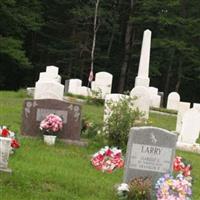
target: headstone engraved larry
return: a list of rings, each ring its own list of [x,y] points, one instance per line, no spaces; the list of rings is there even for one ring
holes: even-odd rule
[[[64,101],[52,99],[43,99],[41,100],[25,100],[24,103],[23,110],[22,123],[22,127],[21,131],[23,135],[32,136],[37,136],[41,135],[41,132],[39,128],[40,124],[41,121],[49,114],[55,114],[61,117],[63,121],[63,129],[58,135],[59,138],[74,140],[80,140],[81,120],[81,105],[77,103],[72,103]]]
[[[170,173],[172,170],[172,164],[175,153],[176,142],[177,140],[177,135],[166,130],[154,127],[135,127],[130,130],[128,144],[127,149],[125,169],[124,176],[124,182],[129,183],[133,178],[140,177],[151,177],[154,183],[162,174],[166,173]]]

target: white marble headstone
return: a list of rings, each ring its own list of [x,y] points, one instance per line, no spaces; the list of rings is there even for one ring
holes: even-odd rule
[[[85,86],[80,86],[82,87],[77,88],[77,93],[78,95],[87,96],[91,96],[91,89],[90,88]]]
[[[41,72],[39,76],[39,80],[36,82],[35,87],[34,99],[54,99],[63,100],[64,92],[64,85],[60,84],[61,78],[58,74],[58,67],[52,66],[47,66],[46,68],[46,72]]]
[[[169,109],[178,110],[180,101],[180,95],[176,92],[171,92],[168,96],[167,105],[167,109]]]
[[[200,103],[194,103],[193,106],[193,108],[197,109],[200,113]]]
[[[82,80],[78,79],[70,79],[69,82],[68,88],[68,92],[74,94],[78,94],[78,91],[81,86],[82,88]]]
[[[11,169],[8,168],[9,152],[10,154],[11,144],[11,138],[1,137],[0,138],[0,171],[11,172]]]
[[[190,108],[190,103],[188,102],[180,102],[179,104],[177,117],[176,128],[176,132],[180,133],[182,128],[182,121],[183,117],[187,110],[188,111]]]
[[[195,144],[195,143],[199,136],[200,130],[200,112],[199,112],[194,108],[193,108],[189,110],[184,114],[182,121],[182,127],[179,138],[179,141],[184,143]]]
[[[127,95],[121,94],[108,94],[105,96],[104,111],[104,122],[106,122],[109,117],[112,113],[112,111],[110,107],[110,104],[116,103],[118,102],[127,96],[128,97]]]
[[[134,103],[136,108],[138,108],[140,112],[142,112],[144,114],[143,118],[147,120],[148,120],[149,116],[150,101],[150,97],[149,93],[148,88],[141,86],[137,86],[133,88],[130,93],[130,96],[132,96],[136,97],[136,99]]]
[[[101,98],[105,98],[106,95],[111,93],[112,87],[112,85],[113,75],[107,72],[99,72],[95,74],[95,81],[92,82],[91,87],[92,90],[98,93],[99,91],[101,94]]]

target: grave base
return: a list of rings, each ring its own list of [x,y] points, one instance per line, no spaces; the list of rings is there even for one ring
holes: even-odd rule
[[[73,144],[71,145],[84,146],[82,147],[87,146],[88,146],[88,144],[87,140],[77,140],[63,139],[59,139],[62,141],[67,144],[71,144],[69,145]]]
[[[177,142],[176,147],[178,149],[184,151],[186,151],[200,154],[200,144],[194,143],[195,144],[190,144],[181,142]]]
[[[4,172],[11,173],[13,171],[9,168],[0,168],[0,172]]]

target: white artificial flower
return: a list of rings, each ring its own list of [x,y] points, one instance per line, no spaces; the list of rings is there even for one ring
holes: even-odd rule
[[[119,191],[125,191],[129,192],[129,188],[128,184],[124,183],[121,183],[117,189]]]

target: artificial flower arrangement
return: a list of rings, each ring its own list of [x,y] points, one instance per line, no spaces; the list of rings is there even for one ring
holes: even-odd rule
[[[173,172],[175,176],[168,174],[164,174],[161,178],[160,177],[156,183],[155,187],[156,197],[157,200],[191,200],[192,192],[192,188],[191,179],[192,181],[191,172],[192,168],[190,164],[186,163],[182,157],[177,156],[174,160],[173,163]],[[117,191],[117,195],[120,200],[124,199],[125,200],[132,199],[130,194],[133,193],[136,187],[131,187],[131,181],[129,184],[123,183],[118,186]],[[142,194],[143,190],[139,189],[141,194]],[[143,196],[142,198],[137,198],[143,200],[144,200]]]
[[[100,170],[104,172],[112,173],[114,169],[121,168],[124,166],[124,161],[122,157],[122,153],[121,150],[116,148],[117,147],[111,148],[107,147],[109,146],[104,146],[106,147],[100,149],[100,151],[99,151],[92,156],[91,162],[94,167],[98,170]]]
[[[20,145],[17,139],[16,138],[16,134],[8,129],[6,126],[2,126],[1,128],[0,126],[0,137],[4,137],[11,138],[11,153],[13,153],[13,149],[14,150],[20,147]]]
[[[191,172],[192,168],[190,164],[186,163],[186,162],[182,157],[178,156],[176,156],[173,162],[173,170],[174,176],[172,175],[166,174],[161,177],[157,182],[155,187],[156,191],[157,200],[190,200],[192,195],[192,191],[191,186],[192,188],[191,179],[192,181]]]
[[[186,179],[183,174],[180,173],[175,177],[171,175],[167,174],[164,175],[160,178],[158,180],[155,186],[157,200],[191,200],[192,191],[191,186],[192,186],[191,182]]]
[[[40,124],[40,129],[45,132],[43,133],[46,135],[55,135],[60,131],[61,131],[63,127],[63,123],[62,119],[58,116],[54,114],[50,114],[46,116],[44,120],[42,120]]]

